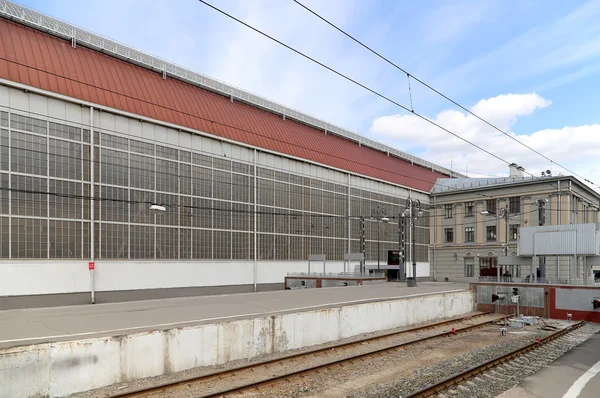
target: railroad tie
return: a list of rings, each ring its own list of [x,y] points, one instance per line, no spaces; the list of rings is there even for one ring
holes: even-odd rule
[[[458,385],[456,388],[461,391],[466,392],[470,392],[471,390],[467,387],[463,385]]]
[[[488,373],[484,373],[482,376],[486,378],[490,381],[494,382],[495,381],[500,381],[500,379],[491,375]]]

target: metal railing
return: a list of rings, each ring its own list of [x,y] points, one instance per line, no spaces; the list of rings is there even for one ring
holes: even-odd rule
[[[341,272],[337,273],[333,272],[326,273],[310,272],[312,273],[302,272],[294,272],[290,273],[287,273],[287,276],[294,277],[320,277],[341,278],[345,277],[358,278],[384,278],[385,274],[382,272],[365,273],[357,272]]]
[[[151,70],[189,83],[259,107],[334,134],[354,141],[362,145],[370,147],[410,162],[450,176],[463,177],[459,173],[370,139],[337,126],[244,90],[176,64],[154,56],[49,16],[5,0],[0,0],[0,16],[25,24],[59,37],[72,40],[77,44],[103,52]]]
[[[522,277],[509,277],[501,276],[499,282],[497,277],[487,276],[478,277],[478,282],[503,283],[534,284],[545,285],[549,284],[560,285],[591,286],[600,286],[600,279],[591,279],[574,278],[572,279],[534,278],[530,275]]]
[[[432,188],[432,192],[438,193],[439,192],[443,192],[460,189],[465,189],[495,185],[505,184],[520,181],[526,181],[539,179],[538,177],[532,176],[531,177],[527,176],[519,177],[514,176],[510,177],[484,178],[460,179],[456,181],[450,182],[446,185],[441,184]]]

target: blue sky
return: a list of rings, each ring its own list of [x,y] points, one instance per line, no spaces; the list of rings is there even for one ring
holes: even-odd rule
[[[600,67],[600,1],[547,2],[542,0],[438,1],[421,2],[386,0],[303,0],[305,4],[383,54],[408,71],[484,117],[554,160],[597,183],[597,159],[600,154],[600,114],[597,109]],[[415,119],[397,107],[315,65],[193,0],[120,0],[54,1],[26,0],[21,4],[209,75],[442,165],[492,175],[507,174],[506,166],[458,140]],[[406,76],[358,46],[290,0],[209,0],[215,5],[403,104],[409,106]],[[551,168],[560,171],[557,167],[482,124],[413,81],[412,90],[415,110],[508,160],[522,165],[532,173]]]

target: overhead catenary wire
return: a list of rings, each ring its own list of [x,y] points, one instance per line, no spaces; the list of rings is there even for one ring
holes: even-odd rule
[[[248,130],[233,126],[193,114],[156,104],[150,101],[127,95],[115,92],[112,90],[106,89],[92,84],[46,71],[42,71],[42,72],[82,84],[102,90],[113,93],[125,96],[125,97],[137,100],[155,106],[184,114],[191,117],[207,121],[227,127],[232,128],[251,134],[256,134],[256,133]],[[375,167],[371,163],[368,167],[398,175],[398,176],[424,182],[435,185],[433,182],[408,175],[400,174],[396,172]],[[40,69],[5,58],[0,57],[0,59],[12,63],[31,69],[41,71]],[[557,189],[557,187],[551,183],[540,178],[530,173],[526,173],[538,180],[547,183]],[[458,136],[443,127],[439,126],[442,129],[455,136]],[[425,120],[429,121],[425,116],[417,115]],[[399,104],[396,104],[406,110],[409,109]],[[462,140],[467,142],[469,141],[461,137],[457,137]],[[332,154],[327,154],[331,157],[338,157]],[[484,197],[488,195],[479,194],[477,195]],[[339,72],[335,72],[341,76],[345,76]],[[508,161],[501,159],[503,162],[508,164]],[[360,163],[354,162],[361,165],[365,165],[364,163]],[[494,155],[494,157],[499,158],[498,156]],[[436,184],[439,185],[446,186],[442,184]],[[460,187],[455,189],[460,190]],[[484,150],[485,153],[489,152]],[[296,49],[295,51],[299,53]],[[267,37],[271,37],[267,35]],[[313,59],[309,57],[309,59]],[[433,123],[437,126],[433,121]]]
[[[427,88],[487,125],[495,130],[499,132],[526,148],[568,172],[599,188],[600,187],[592,182],[588,179],[573,171],[557,162],[508,133],[464,106],[409,72],[358,39],[304,4],[297,0],[292,0],[297,4],[356,43],[369,51],[395,68],[405,73],[409,79],[409,95],[410,93],[410,77]],[[412,94],[411,97],[411,109],[413,108],[412,103]]]
[[[149,170],[144,168],[114,163],[110,165],[127,169],[127,181],[131,179],[129,172],[132,170],[136,171],[151,172],[162,177],[182,178],[194,182],[202,182],[251,189],[254,184],[242,184],[231,181],[225,182],[216,182],[211,179],[198,177],[194,176],[193,171],[188,175],[157,170]],[[112,183],[102,182],[102,185],[117,188],[148,192],[155,192],[160,195],[178,195],[176,194],[191,195],[183,192],[178,192],[164,191],[136,186],[124,186]],[[14,149],[49,156],[54,156],[60,158],[74,160],[80,162],[82,158],[75,156],[60,154],[55,154],[45,151],[22,148],[8,145],[0,144],[0,148]],[[234,174],[244,176],[252,181],[252,176],[246,173],[236,173],[235,171],[187,163],[184,165],[219,171],[230,172]],[[296,184],[288,181],[284,181],[262,177],[258,177],[259,180],[266,180],[320,191],[326,191],[325,189],[309,186]],[[36,178],[45,178],[49,175],[41,175],[16,172],[12,170],[18,175]],[[69,178],[64,179],[58,176],[50,176],[50,177],[74,183],[87,183],[85,181]],[[439,183],[433,183],[434,186],[439,186],[454,190],[460,191],[461,188],[454,187]],[[85,163],[93,163],[101,167],[106,163],[101,159],[92,161],[88,159]],[[289,190],[274,187],[268,189],[274,192],[278,192],[289,193]],[[495,199],[492,196],[474,192],[475,195],[490,199]],[[113,149],[119,152],[123,151],[110,147],[101,147],[101,149],[112,151]],[[155,158],[161,160],[172,162],[179,162],[175,160],[163,158]],[[341,195],[347,195],[347,192],[332,192],[330,193]],[[382,202],[391,204],[402,205],[398,203]],[[419,179],[420,181],[429,182],[423,179]],[[65,141],[63,142],[75,143],[71,141]],[[194,190],[190,187],[189,192]],[[136,153],[131,153],[134,155],[140,155]],[[222,198],[211,198],[214,199],[224,199]],[[148,156],[150,159],[155,157]],[[360,196],[351,195],[359,198]]]
[[[308,60],[326,69],[348,81],[395,105],[404,110],[413,114],[428,123],[436,127],[470,145],[496,159],[508,165],[513,164],[479,145],[474,143],[434,121],[417,112],[412,111],[407,107],[348,76],[287,44],[281,41],[253,26],[232,15],[217,7],[203,0],[197,0],[207,6],[233,20],[245,26],[251,30],[269,39]],[[544,180],[527,171],[524,172],[539,180],[542,181]],[[555,188],[558,188],[546,180],[545,182],[551,185]]]
[[[314,212],[292,209],[288,211],[273,211],[236,209],[232,207],[226,208],[222,208],[211,206],[200,206],[188,205],[177,203],[164,203],[163,205],[168,208],[178,208],[237,213],[246,214],[255,214],[276,216],[297,217],[309,217],[329,219],[367,219],[378,220],[370,215],[357,214],[347,215],[323,214]],[[47,191],[0,187],[0,192],[4,191],[9,192],[24,193],[32,195],[45,195],[80,200],[92,200],[96,202],[114,202],[135,205],[151,205],[156,203],[152,201],[108,198],[99,196],[94,197],[87,195],[57,193]],[[456,226],[481,224],[504,219],[504,216],[490,215],[488,219],[484,218],[479,221],[468,221],[458,224],[451,224],[448,226]],[[28,198],[19,198],[19,201],[38,204],[45,206],[49,206],[70,207],[63,203],[49,203],[45,200],[39,200],[30,197]],[[554,211],[578,213],[590,213],[597,214],[597,210],[580,210],[574,211],[567,209],[552,209],[549,211]],[[516,216],[521,216],[534,213],[539,209],[534,209],[526,212],[512,213]],[[401,216],[393,215],[388,215],[388,219],[395,220]],[[437,216],[430,214],[418,218],[433,218]],[[74,205],[80,210],[81,202]],[[33,218],[46,218],[46,216],[36,216]],[[18,218],[21,214],[13,214],[13,216]],[[111,222],[111,220],[97,220],[105,222]],[[261,206],[269,208],[273,206]],[[63,218],[59,217],[49,217],[52,218]]]
[[[458,191],[462,189],[461,188],[436,182],[404,174],[394,173],[400,176],[442,187]],[[207,179],[199,179],[196,177],[170,173],[162,171],[155,170],[156,173],[170,177],[192,178],[196,180],[211,182]],[[44,117],[49,117],[36,112],[26,111],[12,107],[8,107],[0,106],[0,109],[7,109],[11,111],[16,111]],[[90,127],[83,123],[72,122],[61,118],[51,117],[52,120],[59,120],[63,122],[79,125],[83,128]],[[96,130],[101,133],[104,132],[113,132],[121,135],[124,133],[104,127],[100,127]],[[120,152],[125,150],[108,146],[101,145],[99,146],[103,149]],[[54,156],[60,156],[64,158],[76,160],[81,160],[80,158],[62,154],[51,154]],[[44,151],[29,149],[28,152],[44,154],[50,154]],[[65,140],[63,142],[71,142],[85,145],[89,145],[89,143],[77,141]],[[157,159],[173,162],[178,162],[179,160],[157,157]],[[145,171],[149,170],[133,166],[126,166],[130,169]],[[0,144],[0,148],[5,147],[11,149],[17,149],[24,150],[21,148],[13,147]],[[492,199],[494,197],[476,192],[476,195]],[[270,166],[269,169],[278,170],[289,173],[289,170],[280,169]],[[202,153],[218,158],[222,158],[220,156],[207,152]],[[208,167],[206,166],[193,163],[189,163],[193,166],[198,167]],[[94,160],[94,164],[102,165],[101,160]],[[135,155],[150,156],[130,151],[128,151]],[[233,186],[237,185],[241,186],[243,185],[230,182]],[[248,163],[244,163],[249,166],[254,166],[254,164]],[[299,176],[311,178],[310,176],[304,175]],[[58,140],[63,141],[60,137],[56,137]],[[226,169],[219,169],[217,170],[230,171]],[[502,177],[488,177],[491,178],[504,178]],[[125,167],[124,165],[116,165],[118,166]],[[241,173],[243,176],[248,174]],[[134,187],[142,190],[143,188]],[[8,127],[0,127],[4,128],[8,129]],[[87,162],[91,162],[88,158]],[[139,137],[132,137],[136,139]]]
[[[301,56],[360,87],[408,112],[412,113],[421,119],[437,127],[459,139],[472,146],[480,150],[502,162],[508,164],[513,163],[507,161],[484,148],[479,145],[472,142],[422,115],[409,109],[409,108],[369,87],[325,64],[287,44],[266,33],[234,16],[203,0],[197,0],[200,2],[220,13],[241,24],[261,35],[271,40],[297,54]]]
[[[108,92],[113,94],[122,96],[154,106],[197,119],[205,121],[217,125],[230,128],[249,134],[262,137],[262,135],[250,130],[234,126],[205,117],[169,107],[157,104],[151,101],[129,95],[75,79],[51,72],[12,60],[0,56],[1,60],[26,68],[42,72],[47,74],[91,87],[100,90]],[[371,163],[365,163],[353,159],[352,162],[358,165],[365,166],[380,171],[413,180],[420,180],[410,175],[401,174],[393,170],[386,169],[376,166]],[[311,151],[324,155],[330,158],[335,158],[346,161],[347,159],[330,152],[319,151],[315,149],[311,149]],[[269,140],[275,141],[280,143],[284,143],[289,146],[300,146],[297,144],[291,143],[280,138],[269,137]],[[417,166],[427,170],[425,166]],[[270,149],[262,148],[268,151]],[[392,184],[401,184],[392,182]],[[426,181],[431,184],[431,181]]]

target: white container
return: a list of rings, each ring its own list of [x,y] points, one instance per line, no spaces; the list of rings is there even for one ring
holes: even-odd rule
[[[523,324],[524,323],[530,325],[537,325],[539,322],[539,317],[535,316],[525,316],[527,317],[522,317]]]
[[[522,328],[524,327],[524,323],[523,320],[517,319],[510,319],[510,327],[513,328],[517,329]]]

